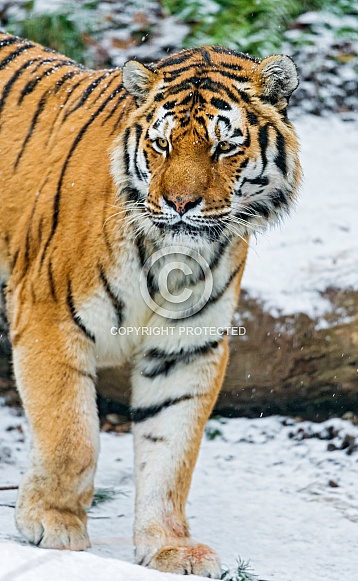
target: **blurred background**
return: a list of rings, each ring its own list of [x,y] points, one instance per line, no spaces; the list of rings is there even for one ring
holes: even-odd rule
[[[144,62],[155,61],[180,48],[210,44],[222,45],[261,57],[282,52],[293,57],[300,71],[301,84],[293,99],[293,105],[300,105],[307,113],[320,114],[331,111],[348,112],[356,108],[358,96],[358,56],[357,52],[358,30],[358,4],[356,0],[122,0],[79,0],[70,2],[66,0],[0,0],[0,26],[6,30],[48,46],[93,68],[122,66],[127,59],[135,57]]]
[[[181,48],[206,44],[218,44],[260,57],[281,53],[291,55],[298,68],[301,82],[291,101],[290,116],[297,126],[302,143],[302,155],[305,178],[301,201],[291,220],[281,230],[253,242],[236,321],[248,329],[245,337],[232,337],[230,366],[216,412],[224,415],[257,417],[278,413],[316,420],[337,416],[357,422],[358,406],[358,231],[358,173],[356,168],[358,148],[358,3],[354,0],[100,0],[70,2],[63,0],[0,0],[0,28],[46,45],[93,68],[120,67],[129,58],[137,58],[143,62],[155,61]],[[99,405],[103,429],[121,431],[127,423],[129,389],[128,372],[109,370],[99,375]],[[4,322],[0,345],[0,393],[10,405],[19,405],[11,373],[10,351]]]

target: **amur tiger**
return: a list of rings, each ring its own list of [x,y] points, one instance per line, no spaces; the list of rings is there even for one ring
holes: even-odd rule
[[[132,362],[132,417],[135,449],[136,511],[134,530],[137,563],[163,571],[217,578],[222,574],[218,554],[190,537],[185,505],[203,431],[222,384],[228,357],[228,337],[221,329],[229,327],[238,299],[250,233],[281,218],[293,205],[300,179],[297,138],[286,112],[288,101],[299,81],[292,59],[281,55],[260,60],[215,45],[185,50],[148,66],[129,60],[122,69],[92,71],[40,45],[0,32],[0,272],[5,292],[15,375],[32,434],[32,461],[20,487],[16,509],[16,525],[27,540],[41,547],[78,550],[89,548],[86,510],[91,504],[99,441],[95,383],[97,367]],[[212,291],[199,310],[195,307],[207,281],[200,260],[208,264]],[[146,303],[141,279],[157,309]],[[171,300],[185,293],[185,305]],[[157,252],[160,257],[148,268],[148,260]],[[166,295],[161,289],[164,275],[168,287]],[[123,332],[130,327],[144,330],[136,333]],[[210,333],[195,332],[210,328]]]

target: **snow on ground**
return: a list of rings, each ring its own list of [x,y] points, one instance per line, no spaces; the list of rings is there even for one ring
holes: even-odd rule
[[[289,581],[342,581],[342,573],[350,581],[356,578],[358,546],[358,450],[347,455],[347,450],[328,451],[326,446],[340,447],[346,433],[358,442],[358,428],[342,420],[330,420],[324,424],[300,423],[278,417],[258,419],[213,420],[209,422],[208,435],[204,439],[194,477],[187,510],[193,536],[210,545],[219,552],[225,564],[234,567],[236,558],[249,559],[260,580]],[[24,547],[25,543],[14,526],[14,507],[16,490],[0,491],[0,581],[74,581],[82,579],[98,581],[145,581],[180,578],[153,572],[127,563],[133,562],[132,531],[134,496],[132,438],[131,434],[102,433],[100,459],[95,487],[110,489],[115,492],[114,498],[91,509],[89,513],[89,530],[93,547],[87,552],[82,554]],[[28,461],[28,432],[24,418],[14,416],[12,411],[3,407],[0,412],[0,486],[17,485]],[[312,432],[330,440],[308,437]]]
[[[335,117],[325,119],[308,116],[295,121],[301,144],[301,158],[304,174],[304,180],[297,206],[290,217],[285,219],[283,224],[251,241],[251,250],[243,280],[243,286],[251,296],[263,300],[267,308],[274,313],[290,314],[302,311],[313,317],[318,317],[330,309],[330,303],[318,294],[331,286],[339,288],[358,288],[358,183],[357,174],[358,138],[358,124],[354,122],[344,122]]]

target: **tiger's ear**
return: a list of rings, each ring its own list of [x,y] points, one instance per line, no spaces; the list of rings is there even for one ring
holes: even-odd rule
[[[148,94],[156,79],[156,74],[142,64],[134,60],[132,60],[125,63],[122,73],[122,79],[123,85],[127,92],[134,96],[138,105],[142,104],[145,101]]]
[[[256,70],[257,79],[262,91],[261,96],[271,103],[282,109],[287,106],[288,99],[294,90],[298,87],[299,81],[296,66],[290,57],[282,55],[277,56],[273,56],[263,59]]]

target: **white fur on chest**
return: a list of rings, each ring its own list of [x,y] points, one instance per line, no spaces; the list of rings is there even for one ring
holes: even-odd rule
[[[112,301],[104,285],[99,283],[91,298],[80,305],[77,312],[86,327],[95,338],[94,351],[98,367],[113,366],[120,366],[126,362],[134,359],[140,352],[154,346],[171,351],[189,345],[198,343],[198,337],[187,332],[181,334],[183,328],[191,327],[196,328],[215,326],[219,328],[229,326],[235,301],[235,293],[228,292],[213,306],[198,312],[193,316],[176,321],[176,317],[171,318],[170,314],[182,309],[181,304],[168,304],[159,291],[154,296],[155,304],[165,308],[169,314],[164,317],[150,308],[144,299],[140,282],[141,270],[137,248],[130,238],[122,247],[117,265],[113,266],[106,274],[111,291],[123,306],[121,310],[121,322],[118,317]],[[179,267],[167,289],[174,294],[188,292],[191,300],[185,306],[190,308],[190,303],[195,305],[203,294],[206,281],[199,278],[195,262],[189,261],[191,276],[186,277]],[[213,272],[212,291],[214,295],[221,289],[230,272],[230,257],[224,253],[218,267]],[[160,272],[173,262],[189,262],[185,254],[181,256],[175,253],[155,265],[153,269],[154,281],[158,283]],[[208,264],[212,260],[213,247],[200,248],[200,254]],[[206,341],[209,337],[201,337],[199,341]]]

